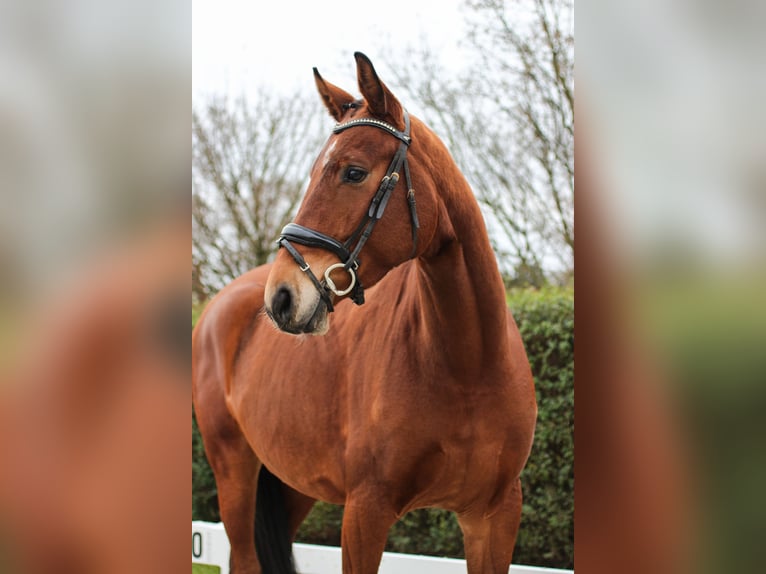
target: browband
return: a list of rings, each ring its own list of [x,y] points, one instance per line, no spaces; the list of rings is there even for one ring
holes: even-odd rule
[[[349,128],[357,126],[366,125],[376,127],[386,131],[409,146],[411,142],[411,138],[408,133],[409,131],[409,118],[406,117],[407,128],[407,133],[399,131],[396,127],[383,121],[372,118],[363,118],[353,119],[343,123],[337,123],[333,129],[333,133],[337,134]]]

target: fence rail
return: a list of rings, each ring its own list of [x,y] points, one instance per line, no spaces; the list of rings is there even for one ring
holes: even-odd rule
[[[222,523],[211,523],[199,521],[192,521],[192,562],[218,566],[222,574],[229,574],[229,543]],[[382,559],[379,574],[466,574],[466,564],[464,560],[413,555],[385,552]],[[341,572],[341,548],[295,543],[294,552],[297,570],[303,574],[336,574]],[[509,574],[573,574],[573,570],[566,570],[517,565],[512,565],[509,570]]]

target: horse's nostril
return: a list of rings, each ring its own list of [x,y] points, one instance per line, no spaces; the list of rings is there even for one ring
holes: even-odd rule
[[[272,300],[272,313],[279,323],[285,324],[290,319],[292,307],[292,297],[288,287],[282,286],[276,292]]]

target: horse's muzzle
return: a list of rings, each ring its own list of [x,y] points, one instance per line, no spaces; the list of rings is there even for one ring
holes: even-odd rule
[[[309,310],[303,309],[298,297],[295,296],[293,291],[288,285],[282,285],[275,292],[271,299],[266,305],[266,312],[277,328],[282,331],[291,334],[310,334],[321,335],[326,333],[328,325],[328,309],[324,301],[319,296],[314,300]]]

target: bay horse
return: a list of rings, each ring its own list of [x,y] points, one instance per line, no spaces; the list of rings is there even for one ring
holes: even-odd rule
[[[209,303],[193,334],[193,397],[199,426],[217,483],[221,517],[231,542],[231,565],[233,574],[292,573],[291,545],[295,532],[317,499],[345,506],[341,537],[344,574],[377,573],[390,526],[409,510],[433,506],[455,512],[463,532],[468,573],[500,574],[508,571],[519,526],[522,497],[519,478],[531,448],[537,411],[533,379],[519,332],[506,304],[504,288],[478,204],[443,143],[418,119],[410,116],[379,77],[366,55],[355,53],[360,99],[325,81],[314,68],[317,90],[337,125],[312,167],[308,189],[294,222],[283,229],[275,262],[252,270],[231,283]]]

